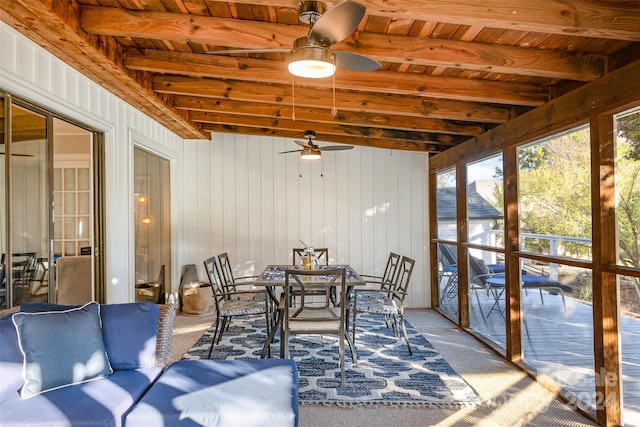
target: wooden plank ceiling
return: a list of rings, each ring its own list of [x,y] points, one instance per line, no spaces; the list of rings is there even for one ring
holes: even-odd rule
[[[298,2],[289,0],[248,0],[242,3],[202,0],[14,0],[0,2],[0,18],[78,70],[185,138],[210,138],[210,131],[301,138],[306,129],[314,130],[321,141],[395,149],[440,152],[472,138],[581,85],[640,58],[640,3],[636,1],[557,0],[518,1],[480,0],[358,0],[368,11],[353,34],[330,48],[369,56],[381,63],[380,69],[370,72],[338,69],[334,78],[316,79],[293,78],[287,71],[287,53],[212,55],[211,50],[248,48],[259,49],[291,49],[295,39],[308,34],[308,25],[298,21]],[[338,2],[326,2],[329,9]]]

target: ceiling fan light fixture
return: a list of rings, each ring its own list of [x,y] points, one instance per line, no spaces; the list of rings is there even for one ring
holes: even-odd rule
[[[321,153],[319,150],[313,149],[306,149],[302,151],[301,150],[300,157],[302,160],[316,160],[321,158]]]
[[[290,60],[288,65],[288,69],[290,73],[296,76],[306,78],[324,78],[332,76],[336,72],[335,58],[334,54],[327,49],[319,46],[309,45],[306,36],[296,40],[294,49],[290,55]]]

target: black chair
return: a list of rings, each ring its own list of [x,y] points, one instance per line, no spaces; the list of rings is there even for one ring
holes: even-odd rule
[[[241,291],[231,290],[223,285],[222,277],[216,261],[216,257],[211,257],[204,261],[204,264],[208,279],[213,292],[213,297],[215,301],[216,315],[214,334],[209,352],[208,358],[211,358],[212,350],[214,345],[219,343],[225,330],[227,329],[232,318],[239,316],[248,316],[264,314],[265,316],[267,331],[267,335],[269,335],[270,329],[270,316],[269,303],[266,297],[266,290],[262,291],[263,298],[253,298],[257,295],[257,291]]]

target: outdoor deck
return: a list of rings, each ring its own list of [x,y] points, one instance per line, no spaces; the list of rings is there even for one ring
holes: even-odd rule
[[[590,406],[600,402],[594,391],[596,378],[593,374],[593,319],[591,306],[566,296],[567,312],[563,311],[561,296],[549,294],[543,290],[544,304],[541,303],[539,290],[529,290],[527,295],[523,292],[522,296],[523,316],[523,360],[539,374],[543,374],[553,379],[573,395],[570,399],[579,399],[575,403],[586,409]],[[622,333],[623,395],[625,419],[640,419],[640,319],[621,315]],[[502,312],[494,307],[495,297],[483,290],[479,290],[478,295],[482,310],[479,309],[475,291],[470,292],[470,322],[471,328],[493,341],[501,348],[506,348],[505,321]],[[455,313],[454,300],[444,301],[442,308],[450,313]],[[504,296],[500,300],[500,308],[504,310]]]

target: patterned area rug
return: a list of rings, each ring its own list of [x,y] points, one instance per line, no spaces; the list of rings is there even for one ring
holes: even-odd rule
[[[394,337],[392,331],[386,327],[383,317],[378,315],[365,314],[358,316],[356,339],[357,363],[352,363],[351,354],[346,343],[346,385],[341,387],[337,336],[295,336],[290,339],[291,357],[297,362],[299,370],[299,397],[301,403],[336,404],[342,406],[367,404],[422,405],[443,408],[457,408],[482,405],[480,397],[451,367],[426,339],[407,323],[408,332],[413,352],[410,357],[405,342]],[[264,317],[257,316],[252,318],[234,319],[220,344],[214,347],[211,359],[248,359],[259,358],[266,334]],[[211,328],[183,357],[183,359],[201,359],[207,357],[213,333]],[[277,335],[271,348],[272,357],[277,357],[279,353],[279,344]]]

